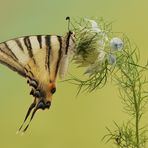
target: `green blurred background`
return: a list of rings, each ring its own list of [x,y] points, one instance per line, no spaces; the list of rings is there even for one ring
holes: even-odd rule
[[[22,136],[15,134],[18,128],[22,122],[28,107],[32,101],[32,97],[28,95],[30,88],[26,85],[26,80],[16,74],[4,66],[0,65],[0,143],[0,148],[27,148],[25,147],[39,148],[112,148],[112,143],[106,144],[100,140],[107,132],[105,128],[107,126],[111,128],[114,128],[113,121],[115,120],[120,124],[124,120],[126,121],[127,117],[123,112],[121,101],[117,92],[117,88],[113,85],[109,85],[102,89],[90,94],[81,94],[76,98],[76,86],[66,83],[59,82],[57,92],[54,96],[51,109],[48,111],[41,111],[37,113],[35,118],[26,134]],[[114,31],[121,31],[127,33],[130,38],[139,46],[141,54],[141,63],[144,63],[148,57],[148,44],[147,40],[148,30],[148,0],[99,0],[38,0],[0,0],[0,40],[1,42],[9,39],[21,36],[35,34],[56,34],[63,35],[67,30],[67,24],[65,20],[65,16],[78,17],[90,17],[94,16],[101,17],[108,21],[114,21],[113,28]],[[145,116],[144,123],[148,123],[147,116]],[[74,68],[71,68],[73,73],[77,75]]]

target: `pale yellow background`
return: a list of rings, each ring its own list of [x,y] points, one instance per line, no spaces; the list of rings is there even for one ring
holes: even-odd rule
[[[15,134],[18,128],[22,122],[29,104],[32,102],[32,98],[29,94],[30,88],[26,85],[26,80],[21,77],[4,66],[0,65],[0,148],[27,148],[25,147],[39,148],[112,148],[112,143],[106,144],[100,140],[107,132],[105,128],[107,126],[113,129],[113,120],[117,121],[120,123],[128,118],[123,112],[122,107],[116,87],[112,85],[109,85],[102,89],[90,94],[82,94],[75,98],[76,92],[76,87],[66,83],[58,83],[58,88],[53,100],[51,109],[48,111],[41,111],[37,113],[28,131],[23,137]],[[148,57],[148,0],[69,0],[0,0],[0,42],[23,35],[40,34],[56,34],[63,35],[67,30],[67,24],[64,17],[68,16],[77,17],[91,16],[104,17],[105,20],[110,21],[114,21],[113,28],[114,31],[121,31],[127,33],[132,40],[134,40],[139,47],[142,57],[141,63],[144,63]],[[144,123],[148,124],[148,116],[144,116]],[[71,69],[74,74],[76,69]]]

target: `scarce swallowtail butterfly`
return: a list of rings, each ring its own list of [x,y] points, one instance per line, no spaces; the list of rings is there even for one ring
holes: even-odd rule
[[[34,96],[34,100],[33,102],[30,106],[28,110],[23,123],[19,129],[20,132],[22,128],[27,119],[31,112],[32,110],[32,114],[29,122],[23,130],[23,132],[25,132],[29,126],[29,125],[35,114],[38,109],[49,109],[50,106],[52,101],[52,95],[55,93],[56,89],[56,81],[58,73],[62,79],[65,74],[67,68],[68,62],[68,60],[71,54],[75,47],[75,36],[73,32],[69,31],[65,36],[49,35],[39,35],[27,36],[14,39],[4,42],[0,43],[0,63],[4,64],[5,65],[12,70],[16,72],[22,76],[27,79],[27,82],[32,89],[31,90],[30,95]],[[70,23],[70,19],[68,16],[67,18]]]

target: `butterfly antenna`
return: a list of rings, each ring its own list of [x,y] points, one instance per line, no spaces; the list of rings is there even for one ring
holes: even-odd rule
[[[68,31],[70,31],[70,17],[68,16],[67,15],[66,19],[68,22]]]

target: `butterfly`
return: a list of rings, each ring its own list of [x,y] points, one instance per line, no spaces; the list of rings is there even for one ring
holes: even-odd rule
[[[29,122],[24,129],[23,132],[25,132],[29,126],[29,125],[35,114],[38,109],[43,109],[41,110],[49,109],[52,101],[52,96],[56,91],[56,83],[57,75],[62,78],[65,74],[68,64],[68,62],[69,58],[75,47],[75,34],[69,30],[67,34],[65,36],[51,35],[38,35],[26,36],[14,39],[13,39],[0,43],[0,63],[5,65],[12,70],[16,72],[23,77],[27,79],[27,82],[31,88],[30,96],[31,94],[34,98],[33,102],[30,106],[28,110],[23,123],[19,129],[19,131],[21,130],[31,112],[32,112],[32,114]],[[69,16],[67,19],[70,20]]]

